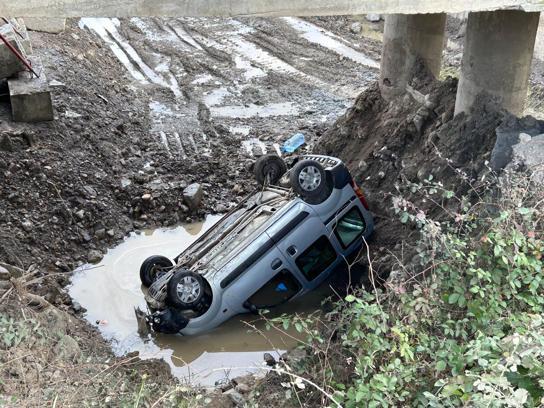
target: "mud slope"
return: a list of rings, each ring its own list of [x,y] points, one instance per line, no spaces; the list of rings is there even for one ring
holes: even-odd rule
[[[386,274],[395,267],[389,252],[393,250],[395,256],[409,262],[414,252],[403,253],[405,246],[402,242],[414,243],[417,232],[402,224],[393,210],[392,197],[397,196],[413,199],[406,187],[408,183],[420,183],[432,176],[434,181],[441,181],[447,189],[453,190],[460,195],[464,194],[486,168],[485,162],[489,159],[495,140],[495,129],[504,119],[505,113],[497,109],[492,102],[481,100],[470,114],[453,117],[457,80],[452,78],[439,82],[425,78],[414,80],[415,96],[406,95],[398,100],[388,103],[382,99],[377,84],[359,95],[354,105],[322,137],[315,148],[322,153],[335,154],[343,158],[365,191],[371,208],[376,216],[375,240],[371,246],[376,266]],[[429,203],[417,201],[416,205],[423,209],[429,208]]]
[[[131,230],[154,224],[170,225],[211,212],[223,212],[253,186],[244,166],[255,150],[275,151],[278,143],[298,131],[304,132],[310,144],[350,105],[357,92],[376,78],[377,62],[366,54],[365,44],[346,40],[307,21],[299,19],[127,19],[84,19],[70,22],[68,30],[58,36],[32,33],[34,48],[43,60],[50,80],[55,80],[54,101],[57,119],[52,123],[16,124],[9,122],[8,103],[0,103],[0,197],[0,259],[22,267],[34,261],[53,271],[70,271],[78,264],[93,259]],[[200,213],[190,213],[181,198],[182,188],[193,182],[201,182],[206,193]]]

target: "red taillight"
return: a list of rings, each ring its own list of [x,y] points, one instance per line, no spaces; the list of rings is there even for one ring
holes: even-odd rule
[[[369,207],[365,197],[364,196],[362,189],[358,186],[354,180],[352,180],[352,187],[354,190],[357,196],[363,205],[366,210],[369,210]]]

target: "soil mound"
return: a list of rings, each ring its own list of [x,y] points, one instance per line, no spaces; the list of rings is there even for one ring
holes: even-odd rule
[[[320,139],[316,147],[317,152],[341,157],[347,164],[356,180],[363,188],[376,219],[375,241],[371,247],[379,268],[381,259],[387,264],[381,271],[391,270],[392,264],[384,261],[393,259],[387,253],[394,250],[396,258],[410,260],[411,252],[404,252],[402,241],[409,241],[412,235],[416,236],[417,231],[399,221],[393,210],[391,198],[402,193],[410,195],[409,199],[422,208],[429,207],[428,203],[422,202],[399,187],[412,183],[421,183],[432,175],[433,180],[442,182],[445,188],[453,191],[458,195],[466,194],[471,185],[486,169],[496,138],[495,130],[509,114],[499,108],[491,98],[482,96],[470,113],[453,116],[457,83],[453,77],[441,82],[427,78],[415,78],[406,95],[389,103],[382,98],[377,84],[362,93],[351,108]]]

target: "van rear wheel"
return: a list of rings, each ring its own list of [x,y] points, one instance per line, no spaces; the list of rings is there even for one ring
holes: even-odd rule
[[[329,195],[332,190],[331,187],[331,183],[322,165],[314,160],[308,159],[297,162],[290,172],[290,178],[291,186],[295,192],[305,200],[314,204],[324,201]]]
[[[287,171],[287,167],[284,161],[278,156],[274,154],[270,154],[259,157],[257,160],[254,167],[254,174],[257,181],[260,185],[265,185],[266,183],[274,185],[277,184],[283,175]]]
[[[140,270],[140,277],[142,284],[146,287],[150,287],[157,278],[166,270],[174,266],[171,260],[163,256],[158,255],[154,255],[147,258],[142,264]]]
[[[202,276],[196,273],[182,269],[176,272],[169,281],[167,287],[167,298],[170,304],[180,309],[186,310],[195,308],[201,301],[204,295],[204,282]]]

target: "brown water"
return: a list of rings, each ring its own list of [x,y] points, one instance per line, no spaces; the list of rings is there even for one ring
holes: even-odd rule
[[[208,333],[196,336],[153,334],[145,338],[138,336],[134,308],[138,306],[144,311],[146,307],[139,278],[139,268],[144,259],[152,255],[163,255],[173,259],[218,220],[220,216],[208,216],[205,221],[170,229],[160,229],[131,235],[122,243],[108,252],[98,266],[85,265],[74,273],[69,291],[71,297],[87,310],[85,317],[91,324],[97,326],[104,337],[110,341],[115,354],[121,355],[138,350],[142,358],[162,358],[171,366],[173,374],[191,384],[208,386],[222,380],[250,373],[262,372],[263,352],[269,352],[277,358],[283,351],[296,345],[296,340],[277,331],[266,331],[264,322],[254,315],[245,315],[234,318]],[[313,296],[302,301],[286,304],[274,314],[295,311],[302,312],[314,310],[319,307],[321,296]],[[255,325],[262,333],[252,329],[248,324]]]

